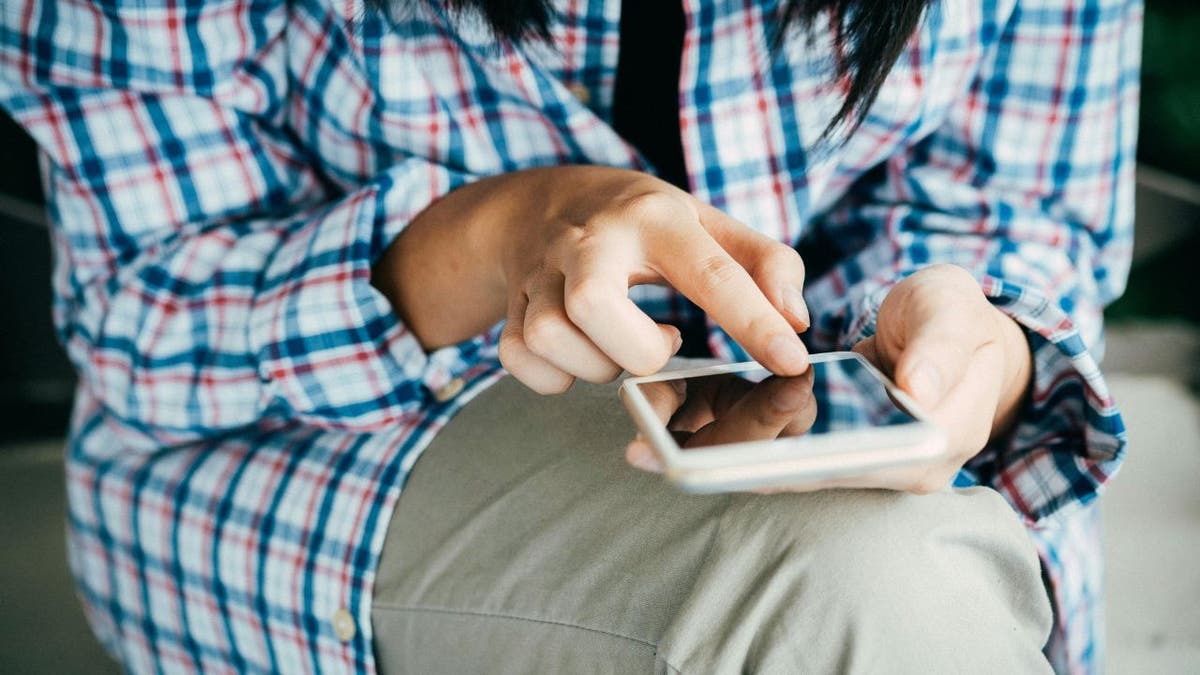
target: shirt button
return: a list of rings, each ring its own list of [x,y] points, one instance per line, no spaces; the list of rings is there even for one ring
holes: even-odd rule
[[[434,395],[436,400],[443,403],[452,399],[460,393],[464,389],[465,383],[462,378],[453,378],[435,392]]]
[[[356,623],[354,619],[347,609],[341,608],[334,613],[332,619],[332,625],[335,635],[340,642],[347,643],[354,639],[357,631]]]
[[[585,85],[579,84],[573,84],[568,86],[568,91],[581,103],[586,106],[590,102],[591,92]]]

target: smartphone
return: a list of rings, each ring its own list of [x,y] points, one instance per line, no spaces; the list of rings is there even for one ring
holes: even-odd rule
[[[776,487],[799,487],[839,477],[936,462],[946,453],[946,437],[913,400],[861,356],[851,351],[812,355],[810,369],[798,377],[779,377],[754,362],[721,365],[629,378],[621,386],[621,398],[663,466],[666,477],[690,492],[717,492]]]

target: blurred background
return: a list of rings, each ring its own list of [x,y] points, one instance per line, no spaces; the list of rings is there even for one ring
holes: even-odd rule
[[[1200,265],[1200,5],[1194,0],[1147,0],[1134,264],[1126,294],[1108,310],[1109,330],[1105,369],[1129,429],[1132,453],[1104,502],[1107,561],[1109,673],[1200,673],[1200,475],[1200,283],[1195,279]],[[61,453],[74,376],[57,343],[50,319],[50,250],[33,143],[0,112],[0,279],[0,430],[0,664],[0,673],[116,672],[87,631],[65,566]]]

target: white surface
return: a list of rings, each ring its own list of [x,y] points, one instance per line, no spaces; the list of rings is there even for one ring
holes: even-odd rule
[[[1109,673],[1200,673],[1200,404],[1181,381],[1159,375],[1113,374],[1109,381],[1124,415],[1130,435],[1130,454],[1103,500],[1108,604]]]

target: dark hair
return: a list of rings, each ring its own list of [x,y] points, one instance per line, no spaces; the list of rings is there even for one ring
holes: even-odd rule
[[[846,83],[846,99],[825,131],[825,135],[847,121],[852,132],[861,123],[868,109],[874,101],[884,81],[908,42],[916,31],[924,11],[935,0],[783,0],[782,5],[782,20],[773,38],[777,49],[791,28],[800,27],[809,37],[814,22],[825,12],[829,17],[829,26],[834,30],[834,75],[837,81]]]
[[[825,14],[834,33],[835,54],[831,55],[835,80],[846,87],[846,99],[825,131],[826,135],[842,124],[849,122],[851,131],[859,125],[895,62],[917,28],[924,11],[935,0],[783,0],[779,12],[779,21],[773,32],[772,46],[777,51],[785,38],[799,30],[810,40],[813,24]],[[498,37],[514,42],[528,39],[549,40],[551,23],[555,13],[551,0],[441,0],[453,12],[474,11],[481,15]],[[369,0],[373,4],[383,5],[412,0]],[[682,0],[640,0],[678,2]]]

